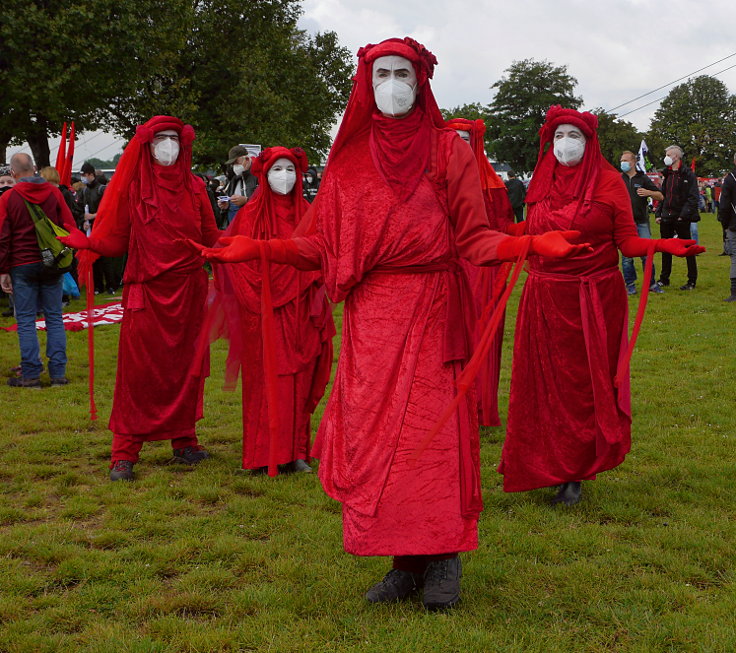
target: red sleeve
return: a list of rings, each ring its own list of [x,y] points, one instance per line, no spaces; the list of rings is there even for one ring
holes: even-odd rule
[[[120,199],[121,204],[119,214],[122,218],[115,226],[114,230],[103,239],[95,237],[94,232],[89,236],[90,248],[96,253],[105,257],[117,257],[122,256],[127,253],[128,249],[130,233],[130,224],[129,201],[126,195]]]
[[[475,265],[489,265],[497,262],[497,245],[508,236],[492,230],[488,222],[477,164],[469,147],[460,139],[454,139],[447,167],[448,200],[450,215],[455,231],[455,242],[460,256],[467,259]]]
[[[630,196],[619,174],[615,170],[613,174],[605,175],[601,181],[600,192],[606,200],[603,200],[613,208],[613,236],[616,246],[620,249],[623,243],[630,238],[638,238],[638,233],[634,221]]]
[[[199,199],[201,222],[202,243],[208,247],[212,247],[223,234],[217,227],[211,203],[203,181],[198,179],[200,183],[197,191]]]
[[[299,270],[308,271],[312,271],[321,269],[322,261],[320,242],[320,238],[319,234],[314,234],[309,236],[295,237],[286,242],[292,242],[297,247],[292,250],[293,255],[288,262]]]

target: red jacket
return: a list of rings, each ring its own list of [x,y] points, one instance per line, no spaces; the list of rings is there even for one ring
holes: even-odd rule
[[[20,182],[10,190],[5,192],[0,198],[0,273],[9,273],[12,267],[42,261],[33,221],[25,205],[25,200],[41,207],[50,220],[68,230],[75,226],[73,217],[60,191],[50,183]]]

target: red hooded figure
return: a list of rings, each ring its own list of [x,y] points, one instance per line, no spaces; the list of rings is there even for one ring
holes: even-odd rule
[[[195,422],[202,417],[202,395],[208,364],[205,357],[199,369],[192,370],[196,342],[203,320],[208,282],[201,260],[195,252],[181,245],[183,238],[204,244],[213,244],[219,236],[204,183],[191,173],[191,155],[194,130],[176,117],[157,116],[137,128],[136,134],[126,147],[100,206],[93,235],[88,238],[77,231],[67,240],[72,246],[88,250],[80,254],[80,279],[87,279],[87,271],[98,256],[127,256],[123,297],[124,314],[119,341],[118,364],[113,406],[109,426],[113,433],[111,476],[112,480],[132,478],[132,464],[137,462],[143,441],[171,439],[177,461],[193,464],[207,455],[198,445],[195,433]]]
[[[516,328],[507,435],[499,468],[507,491],[521,491],[562,484],[554,501],[572,505],[580,499],[581,480],[594,479],[597,473],[620,465],[631,446],[631,420],[627,336],[628,314],[627,293],[618,267],[619,249],[627,256],[645,255],[656,250],[691,256],[703,250],[690,241],[652,240],[638,238],[629,197],[619,172],[603,159],[598,141],[596,115],[552,106],[541,129],[539,156],[526,199],[529,207],[525,232],[535,235],[558,229],[579,231],[592,248],[562,261],[536,257],[529,259],[529,275],[521,299]]]
[[[306,461],[310,439],[310,417],[323,394],[330,375],[332,358],[332,338],[336,332],[320,273],[299,271],[291,266],[267,263],[273,324],[271,330],[272,352],[264,351],[262,309],[263,268],[259,262],[215,265],[216,302],[223,310],[230,345],[227,369],[228,384],[233,385],[238,369],[242,370],[243,396],[243,468],[260,470],[270,464],[273,445],[273,464],[288,465],[295,471],[309,471]],[[258,178],[259,184],[256,194],[237,214],[227,231],[227,236],[246,235],[256,239],[289,238],[310,205],[302,196],[302,176],[307,168],[307,156],[301,148],[270,147],[253,161],[251,172]],[[274,356],[278,406],[269,406],[263,356]],[[275,434],[271,432],[269,416],[277,421]]]
[[[258,242],[242,236],[224,248],[204,250],[206,258],[227,261],[252,259],[266,246],[270,260],[289,263],[301,269],[321,269],[330,300],[344,303],[342,343],[337,372],[312,453],[320,460],[319,477],[326,492],[342,504],[345,550],[355,555],[394,555],[394,569],[365,595],[371,603],[406,598],[423,582],[423,603],[429,610],[450,607],[459,600],[460,563],[456,553],[477,548],[477,521],[481,508],[477,411],[472,391],[459,402],[457,411],[439,429],[432,429],[455,396],[455,381],[469,355],[472,336],[472,300],[459,265],[460,255],[481,266],[518,253],[519,240],[490,230],[475,156],[454,131],[446,128],[429,84],[437,59],[411,37],[361,47],[352,93],[317,196],[293,239]],[[554,251],[563,255],[577,250],[556,233]]]
[[[447,127],[458,132],[463,140],[467,140],[477,162],[485,203],[486,211],[491,228],[505,233],[514,222],[514,216],[505,185],[488,161],[484,144],[485,124],[483,120],[471,120],[460,118],[454,118],[446,122]],[[490,352],[479,372],[476,385],[479,421],[481,426],[501,426],[498,411],[498,393],[503,337],[503,321],[490,347]],[[476,266],[462,260],[462,266],[468,276],[476,314],[479,319],[476,330],[476,336],[482,333],[485,322],[494,306],[494,297],[499,297],[508,271],[507,267]]]

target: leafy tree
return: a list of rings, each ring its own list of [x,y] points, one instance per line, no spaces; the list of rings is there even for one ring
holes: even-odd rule
[[[601,108],[597,108],[592,111],[598,118],[598,136],[603,156],[617,168],[622,150],[629,150],[637,152],[643,136],[632,123],[621,119]]]
[[[95,2],[63,3],[52,0],[32,0],[28,2],[7,3],[3,6],[0,30],[0,148],[11,142],[28,142],[39,166],[49,165],[48,136],[58,134],[63,121],[75,120],[79,131],[105,126],[105,110],[114,97],[133,94],[138,80],[160,65],[162,54],[176,47],[176,31],[167,28],[179,20],[185,4],[183,0],[99,0]]]
[[[692,158],[696,158],[697,174],[702,175],[715,175],[723,173],[731,167],[733,153],[736,149],[736,134],[733,126],[736,121],[736,96],[730,95],[726,86],[723,82],[707,75],[701,75],[673,88],[661,103],[654,115],[650,128],[650,133],[664,143],[681,145],[685,153],[685,163],[689,165]],[[664,155],[663,151],[655,153],[658,158]]]
[[[349,92],[352,57],[331,32],[310,36],[296,27],[301,10],[301,0],[108,0],[70,5],[49,0],[33,0],[4,7],[0,35],[0,88],[0,150],[4,140],[28,141],[40,166],[49,163],[48,135],[56,135],[63,121],[75,119],[79,131],[104,127],[129,138],[135,126],[155,114],[170,113],[192,123],[198,131],[194,160],[209,164],[223,160],[234,143],[250,142],[304,146],[313,158],[325,154],[329,145],[329,131]]]
[[[535,166],[538,150],[538,131],[544,121],[546,112],[551,105],[559,104],[565,107],[577,109],[582,103],[582,98],[573,95],[577,80],[568,74],[566,66],[556,66],[549,62],[527,59],[513,62],[502,78],[494,83],[491,88],[496,89],[496,93],[488,108],[490,119],[488,130],[492,151],[498,160],[507,162],[518,171],[530,172]]]

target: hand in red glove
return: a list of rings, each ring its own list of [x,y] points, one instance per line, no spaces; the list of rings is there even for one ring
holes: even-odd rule
[[[57,240],[58,240],[68,247],[79,250],[90,249],[91,245],[88,237],[83,232],[74,227],[68,236],[57,236]]]
[[[224,245],[220,247],[207,248],[200,244],[193,241],[189,241],[191,245],[200,251],[201,256],[207,260],[212,260],[227,263],[243,262],[253,260],[259,257],[260,251],[259,241],[246,236],[239,235],[230,237],[226,236],[219,239],[215,245]]]
[[[592,248],[589,243],[573,244],[569,241],[580,237],[581,231],[570,230],[572,231],[551,231],[541,235],[533,236],[530,249],[530,253],[552,258],[566,258],[575,256],[581,253],[592,252]]]
[[[676,239],[660,239],[656,240],[655,251],[667,253],[680,257],[684,257],[696,255],[706,251],[704,247],[697,245],[695,240],[683,239]]]

